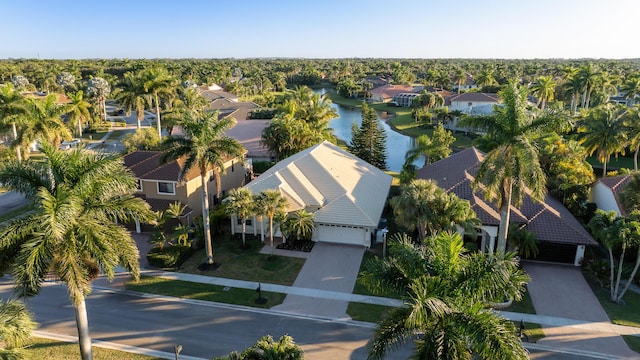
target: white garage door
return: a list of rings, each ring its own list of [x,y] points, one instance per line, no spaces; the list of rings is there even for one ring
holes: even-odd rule
[[[362,228],[347,227],[323,225],[317,225],[315,231],[317,235],[317,241],[359,245],[370,246],[370,240],[366,238],[367,232]]]

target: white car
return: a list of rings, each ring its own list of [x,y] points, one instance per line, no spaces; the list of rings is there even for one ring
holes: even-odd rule
[[[81,140],[79,139],[73,139],[70,141],[66,141],[61,143],[59,147],[60,149],[64,150],[68,150],[72,148],[72,147],[76,147],[80,145],[81,144]]]

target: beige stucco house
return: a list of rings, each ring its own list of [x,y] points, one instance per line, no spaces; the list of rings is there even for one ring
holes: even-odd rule
[[[160,164],[161,151],[136,151],[125,155],[124,160],[125,165],[134,175],[138,180],[138,195],[149,203],[153,210],[166,210],[170,204],[177,201],[188,206],[186,215],[189,221],[202,214],[202,202],[201,177],[197,168],[189,171],[184,181],[179,181],[179,175],[184,165],[184,160],[170,162],[166,164]],[[245,182],[245,169],[242,158],[228,159],[225,165],[225,172],[222,176],[221,190],[223,195],[230,189],[242,186]],[[217,204],[219,200],[216,195],[217,191],[214,179],[210,170],[207,182],[210,204]]]
[[[281,161],[245,186],[255,194],[268,189],[278,189],[288,203],[288,212],[304,209],[314,214],[315,229],[311,240],[318,241],[370,246],[372,236],[377,228],[390,188],[392,177],[384,172],[331,143],[325,141]],[[267,219],[258,219],[254,216],[246,231],[263,237],[269,234]],[[241,225],[236,218],[232,217],[231,221],[233,232],[242,232]]]

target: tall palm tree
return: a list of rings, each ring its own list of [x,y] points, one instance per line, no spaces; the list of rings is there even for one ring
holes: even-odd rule
[[[171,109],[164,112],[163,119],[163,125],[168,134],[171,135],[174,126],[179,123],[185,112],[192,111],[202,111],[207,107],[208,103],[206,99],[200,95],[200,94],[196,89],[190,88],[182,88],[178,90],[178,96],[173,102]]]
[[[595,66],[591,63],[588,63],[578,68],[576,75],[577,79],[579,80],[582,87],[582,98],[581,107],[588,111],[590,102],[591,95],[593,91],[598,85],[602,80],[602,72]]]
[[[22,154],[20,144],[18,140],[17,122],[20,115],[26,112],[25,105],[25,100],[13,86],[11,83],[7,83],[2,87],[0,87],[0,124],[3,127],[11,126],[11,128],[13,139],[13,145],[16,149],[16,154],[18,161],[22,161]]]
[[[32,315],[24,304],[17,300],[8,300],[6,301],[0,300],[0,359],[23,359],[24,357],[21,350],[28,342],[31,337],[32,331],[36,329],[37,324],[34,320]]]
[[[459,69],[456,69],[453,75],[453,80],[457,85],[457,93],[460,94],[462,86],[462,84],[466,82],[467,77],[466,73],[463,69],[457,68]]]
[[[180,180],[184,180],[192,168],[198,169],[201,177],[202,197],[202,211],[206,251],[207,255],[207,264],[213,265],[214,263],[211,240],[209,213],[209,196],[207,183],[209,171],[212,171],[216,186],[217,198],[221,193],[221,176],[225,171],[225,162],[232,158],[242,156],[244,150],[241,144],[236,140],[225,136],[225,132],[236,124],[232,118],[218,119],[217,112],[190,111],[185,113],[179,124],[183,129],[185,136],[169,136],[163,142],[164,153],[161,158],[161,162],[167,162],[171,160],[186,159],[179,176]]]
[[[91,283],[102,272],[111,280],[114,276],[116,267],[121,264],[129,271],[136,280],[139,276],[138,249],[128,230],[121,224],[135,218],[146,220],[152,217],[148,204],[133,195],[137,187],[135,179],[125,167],[121,158],[103,153],[95,153],[78,148],[66,153],[44,142],[42,149],[45,161],[31,161],[6,165],[0,169],[0,182],[9,188],[24,194],[34,205],[35,210],[21,218],[15,219],[0,231],[0,251],[10,259],[17,293],[26,296],[37,294],[45,278],[51,273],[66,283],[75,313],[82,359],[92,359],[91,343],[85,298],[91,291]]]
[[[56,147],[59,146],[62,141],[71,139],[71,132],[62,119],[62,115],[66,113],[66,107],[56,104],[56,94],[50,94],[44,100],[36,99],[27,99],[25,105],[26,112],[22,115],[24,119],[21,133],[19,137],[19,142],[23,145],[28,145],[37,140],[48,143]]]
[[[150,95],[145,90],[143,80],[139,74],[138,75],[130,72],[126,72],[119,86],[114,92],[114,96],[125,110],[128,117],[132,111],[136,111],[137,124],[137,128],[141,128],[141,122],[144,118],[146,107],[152,105],[152,100]]]
[[[634,171],[638,171],[638,155],[640,151],[640,106],[634,106],[628,113],[623,122],[624,124],[624,131],[627,135],[627,139],[630,149],[634,151]]]
[[[543,109],[544,111],[546,103],[553,100],[555,92],[556,82],[554,81],[552,76],[540,76],[536,81],[536,82],[531,88],[532,92],[538,99],[538,105],[542,111]]]
[[[246,249],[246,220],[255,213],[255,200],[250,190],[246,188],[236,188],[231,190],[223,202],[228,215],[236,215],[241,222],[242,228],[242,247]]]
[[[65,112],[69,118],[69,121],[74,124],[77,128],[79,138],[82,137],[82,133],[83,123],[88,122],[91,118],[91,104],[84,99],[83,95],[83,91],[80,90],[71,96],[71,103],[65,106]]]
[[[475,82],[480,87],[493,85],[497,84],[497,82],[495,78],[495,70],[492,68],[485,67],[476,75]]]
[[[447,193],[444,189],[437,186],[436,182],[429,180],[417,179],[401,186],[399,195],[389,199],[393,210],[395,222],[411,231],[417,230],[420,242],[425,240],[429,233],[433,234],[439,231],[452,229],[458,224],[470,230],[478,223],[475,215],[468,201],[460,199],[454,194]]]
[[[403,295],[405,306],[391,310],[378,325],[373,338],[367,346],[370,359],[383,359],[389,350],[394,350],[404,343],[413,341],[415,348],[413,359],[469,359],[475,356],[485,359],[528,359],[527,353],[519,339],[514,324],[487,308],[486,304],[500,300],[507,296],[517,300],[521,298],[528,278],[518,267],[518,262],[512,252],[500,260],[483,253],[466,254],[461,236],[457,233],[441,232],[427,240],[429,246],[414,245],[411,239],[405,235],[392,238],[389,256],[385,259],[375,258],[366,262],[362,278],[367,287],[375,293],[380,294],[391,292]]]
[[[155,107],[157,123],[157,127],[159,138],[162,139],[162,132],[160,110],[160,102],[163,100],[167,100],[173,96],[176,81],[173,77],[165,68],[158,67],[156,68],[151,68],[144,70],[140,76],[142,77],[144,91],[151,96]]]
[[[98,106],[98,110],[102,121],[106,121],[107,117],[106,111],[106,107],[105,103],[107,98],[111,93],[111,87],[108,81],[101,77],[94,77],[87,82],[87,94],[91,97],[97,102]]]
[[[511,208],[511,205],[520,206],[526,191],[530,190],[529,194],[534,201],[542,201],[546,192],[546,177],[539,160],[538,150],[532,139],[546,132],[566,127],[565,118],[554,116],[538,116],[532,111],[527,108],[528,89],[519,86],[511,81],[500,93],[504,106],[494,108],[494,114],[486,116],[476,116],[463,119],[464,126],[469,126],[487,131],[487,138],[492,140],[496,147],[488,153],[477,171],[473,186],[477,190],[482,190],[486,198],[495,202],[500,211],[501,216],[500,220],[497,251],[501,254],[505,254]]]
[[[611,156],[624,151],[624,148],[627,144],[627,138],[623,128],[624,121],[628,114],[628,108],[621,105],[607,104],[591,109],[580,122],[578,128],[579,135],[578,139],[591,156],[595,151],[599,161],[603,163],[603,177],[606,177],[607,164]]]
[[[640,74],[636,74],[630,77],[621,85],[620,92],[624,94],[627,99],[631,100],[632,104],[637,102],[640,97]]]
[[[258,195],[256,202],[256,209],[257,213],[268,217],[269,221],[269,228],[271,251],[271,255],[273,255],[274,242],[273,239],[273,220],[277,215],[286,211],[287,207],[287,201],[278,190],[265,190]]]

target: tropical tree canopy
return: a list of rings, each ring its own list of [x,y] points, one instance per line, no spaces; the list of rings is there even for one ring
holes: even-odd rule
[[[514,324],[486,307],[488,303],[503,300],[505,296],[518,300],[524,292],[524,287],[529,279],[520,268],[514,253],[508,253],[502,260],[480,252],[466,253],[461,236],[457,233],[441,232],[427,240],[428,246],[415,245],[407,235],[396,235],[390,240],[389,255],[386,259],[375,258],[368,261],[362,275],[363,283],[376,294],[386,294],[389,290],[403,295],[405,306],[392,309],[379,324],[372,339],[368,345],[370,359],[384,359],[388,351],[393,351],[403,344],[413,341],[415,348],[414,357],[418,359],[471,359],[474,355],[484,359],[527,359],[527,353],[519,339]]]
[[[468,201],[460,199],[454,193],[448,193],[443,189],[438,187],[436,181],[417,179],[401,186],[399,195],[390,199],[390,203],[393,208],[396,223],[411,231],[417,230],[420,242],[426,239],[428,234],[434,234],[439,231],[455,229],[455,225],[459,225],[471,231],[479,223]]]
[[[91,344],[85,302],[85,298],[91,291],[91,282],[101,273],[112,279],[119,264],[125,267],[136,280],[139,276],[138,249],[128,230],[121,224],[137,219],[144,221],[151,219],[152,214],[147,203],[133,195],[137,188],[136,180],[125,167],[121,158],[103,153],[96,153],[78,148],[65,152],[45,143],[41,150],[45,160],[6,164],[0,170],[0,182],[10,189],[24,194],[34,205],[34,210],[23,217],[15,219],[0,231],[0,250],[10,261],[1,265],[11,267],[17,293],[24,297],[37,294],[46,276],[52,273],[66,284],[75,311],[80,340],[80,348],[83,359],[91,359]]]
[[[24,303],[17,300],[0,300],[0,359],[25,359],[24,355],[21,350],[30,341],[32,331],[36,329],[37,325],[33,318],[33,316],[28,310]]]
[[[462,120],[463,124],[486,131],[486,137],[495,144],[495,148],[488,153],[477,171],[473,186],[477,190],[481,189],[488,200],[493,201],[500,210],[501,216],[498,238],[498,253],[505,253],[506,247],[511,205],[520,206],[525,195],[526,188],[534,201],[542,201],[546,192],[546,176],[540,164],[538,149],[533,141],[549,132],[566,129],[569,123],[565,117],[547,113],[540,114],[528,107],[528,90],[512,82],[507,85],[500,93],[504,106],[495,106],[493,115],[467,117]]]
[[[357,127],[354,122],[352,125],[352,138],[349,147],[349,151],[356,156],[360,158],[382,170],[387,170],[386,136],[386,132],[379,122],[376,110],[368,106],[366,102],[362,102],[362,122],[360,127]]]

